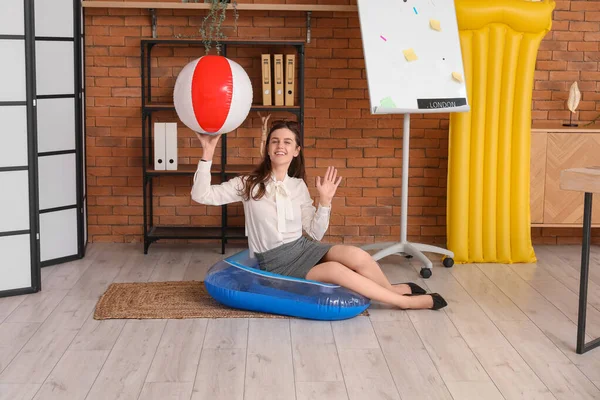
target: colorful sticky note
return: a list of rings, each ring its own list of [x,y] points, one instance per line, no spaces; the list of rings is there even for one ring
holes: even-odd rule
[[[441,26],[440,21],[434,19],[430,19],[430,27],[435,30],[437,31],[441,31]]]
[[[388,108],[395,108],[396,106],[391,97],[388,97],[381,99],[380,104],[381,107]]]
[[[462,74],[461,74],[457,72],[452,72],[452,78],[457,81],[462,83],[463,81],[463,79]]]
[[[410,49],[404,50],[403,49],[403,53],[407,61],[414,61],[418,59],[418,58],[413,49],[411,47]]]

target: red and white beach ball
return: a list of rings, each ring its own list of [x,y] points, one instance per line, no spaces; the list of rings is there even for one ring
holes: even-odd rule
[[[184,67],[177,78],[174,90],[174,103],[178,116],[183,123],[195,132],[215,135],[230,132],[239,127],[246,118],[250,110],[253,96],[251,82],[245,70],[237,63],[223,56],[207,55],[191,62]]]

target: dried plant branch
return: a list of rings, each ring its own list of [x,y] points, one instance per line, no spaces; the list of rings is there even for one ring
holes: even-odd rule
[[[261,119],[262,123],[262,132],[261,137],[260,152],[261,158],[264,157],[264,153],[266,142],[266,141],[268,134],[268,121],[271,115],[272,114],[266,114],[268,115],[264,116],[259,112],[258,114]]]
[[[212,47],[212,41],[216,42],[217,52],[220,56],[221,50],[220,40],[226,39],[228,37],[222,33],[222,25],[226,18],[226,12],[231,0],[205,0],[205,2],[209,2],[211,5],[207,14],[202,20],[201,26],[199,30],[205,47],[205,53],[208,54]],[[231,4],[233,5],[234,17],[234,29],[237,29],[237,23],[239,16],[237,8],[237,1],[235,0]]]

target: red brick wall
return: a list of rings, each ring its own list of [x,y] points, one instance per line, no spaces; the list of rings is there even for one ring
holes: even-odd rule
[[[574,0],[570,1],[556,1],[552,30],[543,41],[539,49],[533,100],[533,118],[537,120],[562,120],[569,119],[570,112],[565,108],[565,101],[568,97],[569,88],[573,82],[577,81],[583,97],[578,108],[579,112],[575,118],[586,122],[592,120],[600,114],[600,2],[584,0]]]
[[[335,201],[327,241],[351,243],[394,240],[399,238],[402,135],[402,116],[370,116],[368,109],[368,96],[358,18],[355,13],[312,13],[312,42],[306,45],[305,84],[305,149],[309,186],[315,196],[314,179],[329,165],[336,165],[344,179]],[[141,241],[142,232],[142,202],[140,37],[151,37],[148,12],[144,10],[104,9],[87,8],[86,12],[87,156],[90,241],[121,242]],[[600,59],[600,8],[595,0],[558,1],[553,30],[542,44],[536,75],[533,109],[534,119],[565,119],[564,101],[569,85],[578,79],[583,96],[578,119],[589,120],[600,112],[600,73],[598,67]],[[444,116],[412,116],[408,239],[432,243],[444,243],[448,136],[448,118]],[[166,177],[155,180],[155,224],[219,226],[221,209],[194,204],[190,199],[191,177]],[[240,11],[237,34],[241,38],[302,39],[306,37],[305,13],[254,12]],[[203,47],[192,49],[164,47],[153,51],[153,94],[169,97],[179,70],[189,61],[203,54]],[[258,162],[261,119],[253,112],[239,130],[228,135],[228,163]],[[158,37],[197,36],[203,12],[158,10]],[[260,52],[275,53],[277,49],[244,47],[229,49],[227,55],[241,64],[249,72],[255,88],[255,102],[260,103],[258,84]],[[202,154],[193,132],[181,127],[179,134],[179,163],[195,163]],[[579,229],[533,229],[535,242],[556,243],[579,241]],[[240,206],[229,206],[230,219],[234,225],[244,224]],[[161,112],[154,121],[177,121],[173,112]],[[225,29],[225,35],[236,37],[234,29]],[[290,113],[271,116],[293,118]],[[231,25],[232,14],[228,13],[227,25]],[[288,2],[309,3],[304,0]]]

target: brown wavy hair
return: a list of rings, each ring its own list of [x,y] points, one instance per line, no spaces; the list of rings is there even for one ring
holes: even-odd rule
[[[259,200],[265,195],[266,189],[266,183],[271,177],[272,167],[270,158],[268,152],[268,148],[272,134],[275,130],[282,129],[288,129],[294,133],[296,145],[301,146],[300,133],[298,123],[294,121],[273,121],[271,128],[265,142],[264,159],[258,167],[244,178],[244,186],[241,194],[244,200],[248,201],[252,197],[253,200]],[[302,147],[301,147],[298,156],[294,157],[288,169],[287,174],[291,177],[297,178],[305,180],[305,167],[304,156]],[[257,194],[252,194],[256,186],[258,186]]]

